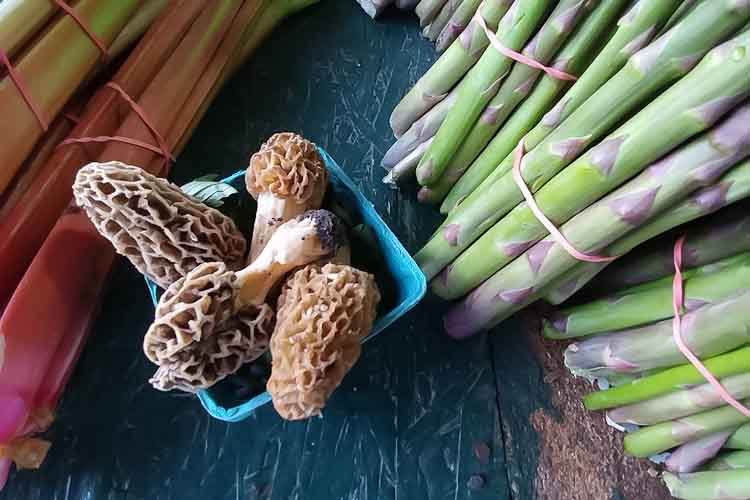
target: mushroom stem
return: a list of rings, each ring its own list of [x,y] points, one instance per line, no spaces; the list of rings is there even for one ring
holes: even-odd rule
[[[259,193],[257,200],[257,208],[250,251],[248,258],[248,264],[254,262],[262,252],[277,229],[286,222],[313,208],[317,208],[321,205],[323,193],[314,200],[310,200],[304,203],[296,203],[293,198],[284,199],[275,197],[271,192]]]

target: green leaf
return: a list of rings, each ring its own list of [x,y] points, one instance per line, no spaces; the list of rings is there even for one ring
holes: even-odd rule
[[[238,190],[228,184],[216,181],[219,176],[216,174],[208,174],[182,186],[181,188],[183,192],[214,208],[218,208],[222,206],[226,198],[238,193]]]

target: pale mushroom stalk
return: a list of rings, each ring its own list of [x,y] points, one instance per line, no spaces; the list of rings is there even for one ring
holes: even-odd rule
[[[253,262],[261,253],[277,229],[284,223],[310,210],[321,208],[328,182],[328,173],[315,144],[294,133],[278,133],[269,138],[252,157],[246,175],[246,186],[248,191],[257,201],[257,209],[248,263]]]
[[[279,226],[259,256],[248,266],[237,273],[239,290],[236,297],[237,307],[262,304],[273,287],[282,280],[284,276],[295,268],[309,264],[325,257],[334,255],[346,239],[343,223],[332,213],[325,210],[311,210]]]

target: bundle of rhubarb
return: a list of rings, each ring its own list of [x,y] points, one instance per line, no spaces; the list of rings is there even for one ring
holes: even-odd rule
[[[72,183],[80,169],[88,163],[117,161],[137,165],[151,174],[164,176],[222,85],[281,20],[316,0],[242,0],[153,2],[134,0],[81,0],[68,4],[55,0],[8,0],[0,5],[0,48],[13,56],[4,62],[9,74],[0,81],[0,107],[4,115],[0,129],[3,162],[0,171],[4,203],[0,223],[0,304],[6,304],[0,320],[0,484],[4,484],[12,460],[20,467],[39,467],[50,444],[34,437],[52,424],[54,409],[84,345],[116,253],[72,201]],[[56,123],[73,93],[96,71],[100,61],[108,61],[148,27],[144,36],[108,81],[90,96],[78,95],[71,108],[80,110],[73,123]],[[168,255],[175,248],[166,240],[152,242]],[[123,245],[129,241],[125,232],[121,234]]]
[[[565,350],[565,363],[572,373],[595,381],[604,389],[588,395],[584,402],[589,410],[606,410],[607,423],[627,434],[624,441],[626,451],[638,457],[649,457],[665,465],[664,480],[674,497],[687,499],[750,498],[750,301],[750,206],[746,203],[717,214],[714,221],[684,228],[687,236],[675,250],[663,237],[654,248],[614,264],[596,280],[596,290],[614,290],[606,297],[553,312],[544,321],[544,335],[551,339],[575,339]],[[702,363],[686,364],[674,329],[691,352],[703,359]],[[675,327],[675,310],[679,313],[680,320]],[[675,309],[675,295],[680,298]]]
[[[223,205],[222,196],[210,196],[217,186],[208,189],[199,182],[190,184],[184,189],[195,192],[198,198],[142,169],[119,162],[92,163],[79,170],[74,186],[75,199],[101,234],[147,278],[165,290],[157,303],[155,319],[144,337],[144,355],[158,367],[150,382],[157,390],[195,392],[209,388],[271,351],[272,367],[267,386],[279,415],[293,421],[319,414],[331,394],[360,356],[360,342],[370,333],[381,296],[373,276],[352,267],[347,225],[332,212],[321,208],[328,188],[328,172],[315,145],[294,133],[279,133],[270,138],[252,158],[245,175],[247,191],[258,203],[249,246],[238,227],[249,227],[250,220],[236,222],[197,198]],[[226,184],[224,194],[237,193]]]
[[[508,9],[504,2],[486,0],[461,36],[407,94],[394,111],[390,120],[398,139],[383,160],[390,183],[416,175],[421,202],[441,202],[447,219],[415,257],[438,296],[459,300],[444,317],[447,333],[456,338],[464,338],[491,327],[575,277],[581,286],[597,269],[655,235],[748,196],[750,93],[750,3],[731,0],[687,2],[655,0],[586,2],[578,0],[516,0]]]

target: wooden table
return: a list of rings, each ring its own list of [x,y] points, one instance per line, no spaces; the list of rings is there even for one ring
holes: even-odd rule
[[[534,329],[533,313],[506,322],[490,334],[457,344],[442,333],[441,314],[446,306],[430,296],[408,316],[368,345],[360,361],[334,396],[322,417],[299,423],[283,423],[269,405],[242,423],[227,424],[211,419],[192,395],[158,393],[146,383],[154,368],[143,356],[140,341],[154,313],[141,277],[122,259],[118,264],[96,328],[67,391],[56,422],[48,437],[54,444],[41,471],[13,473],[1,500],[138,499],[408,500],[469,499],[641,500],[669,498],[646,464],[622,456],[621,437],[605,426],[600,415],[584,415],[579,396],[589,387],[570,378],[561,367],[559,346],[542,345]],[[388,115],[403,94],[437,57],[433,47],[420,37],[416,17],[395,13],[375,23],[351,0],[325,0],[279,28],[220,94],[173,171],[178,184],[209,172],[227,174],[242,168],[261,142],[275,131],[296,130],[325,147],[351,176],[410,250],[417,250],[440,221],[434,210],[416,204],[413,185],[399,193],[381,184],[380,159],[392,141]]]

